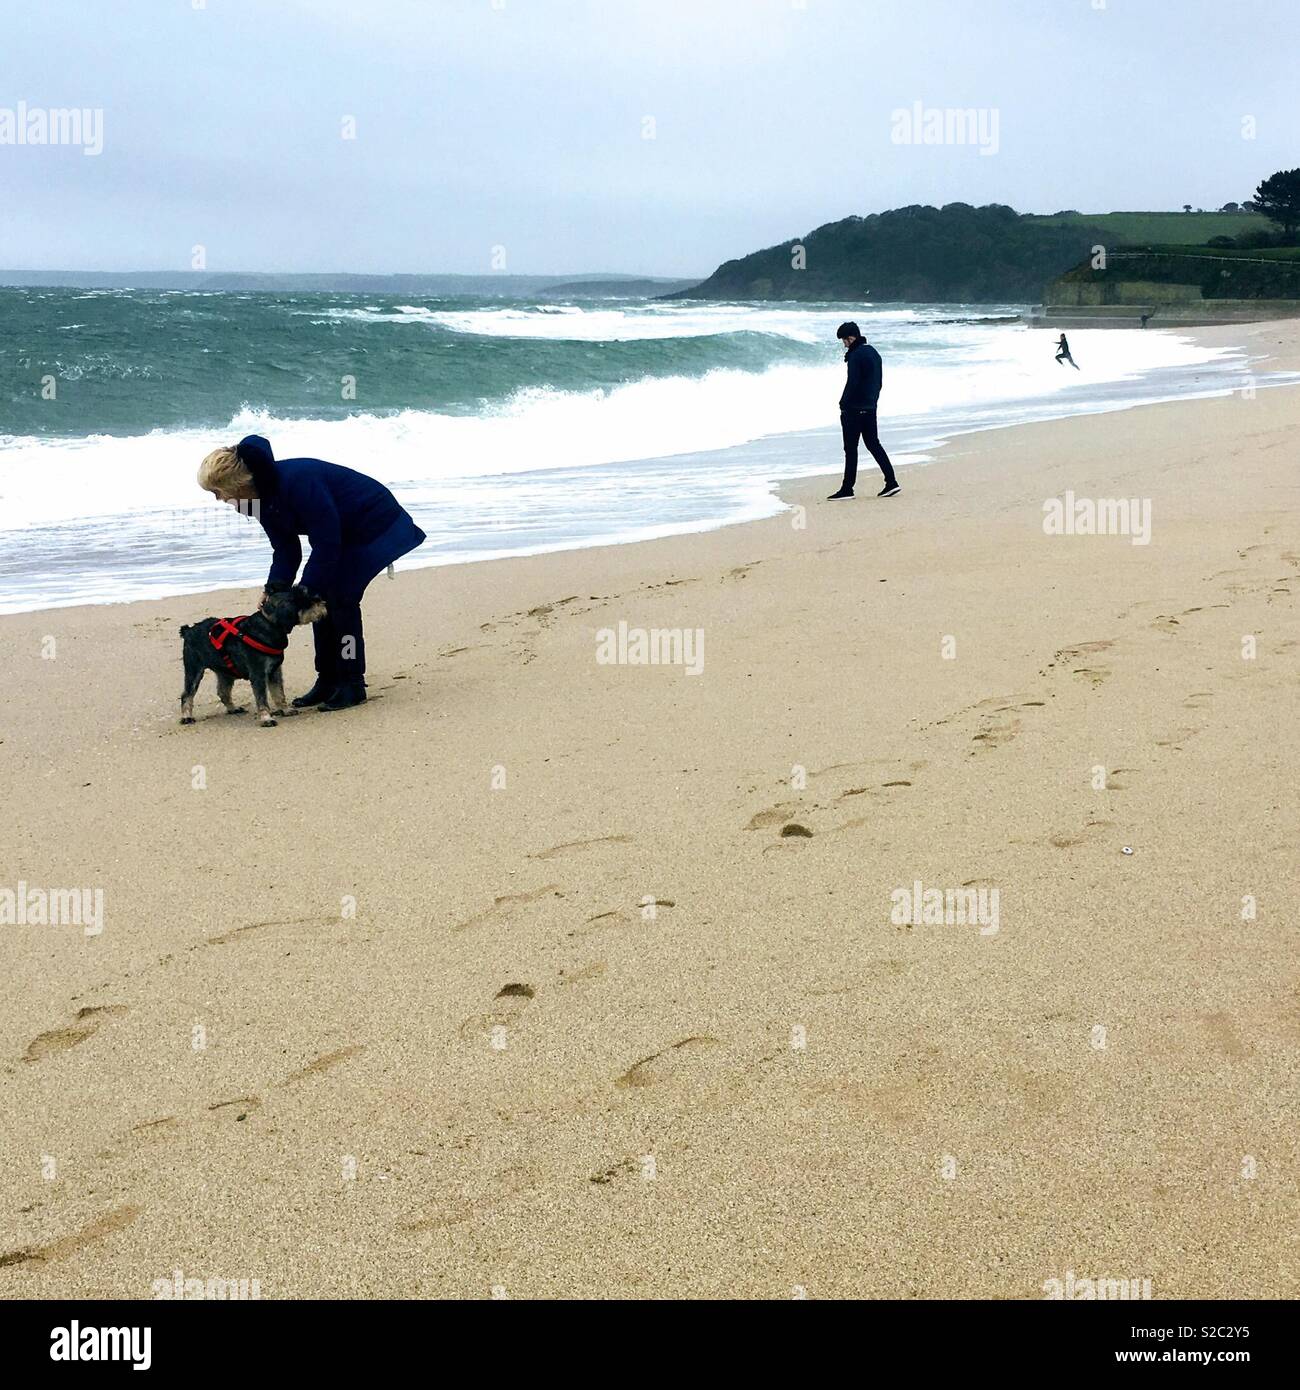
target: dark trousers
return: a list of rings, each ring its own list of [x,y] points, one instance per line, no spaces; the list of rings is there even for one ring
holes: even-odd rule
[[[341,682],[361,681],[365,672],[365,649],[362,625],[361,600],[370,582],[398,558],[419,546],[427,537],[404,511],[380,536],[365,544],[345,547],[338,558],[329,589],[326,593],[327,617],[314,625],[315,663],[317,672]]]
[[[365,585],[360,591],[352,590],[327,596],[327,616],[313,625],[316,671],[320,674],[336,678],[339,682],[360,681],[365,675],[365,651],[360,602]]]
[[[875,408],[864,410],[841,410],[841,420],[845,458],[845,468],[842,490],[852,490],[856,483],[858,460],[858,442],[860,438],[883,473],[886,486],[893,486],[896,480],[891,462],[878,437],[877,422],[877,412]]]

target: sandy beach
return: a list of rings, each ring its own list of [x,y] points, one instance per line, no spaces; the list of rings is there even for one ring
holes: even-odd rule
[[[966,435],[901,474],[902,496],[878,502],[869,463],[853,503],[826,505],[828,477],[789,488],[793,510],[768,521],[635,545],[409,572],[374,582],[366,603],[371,702],[362,710],[288,718],[272,731],[223,714],[209,677],[190,728],[177,725],[181,622],[248,610],[256,590],[1,617],[4,886],[103,889],[103,925],[4,925],[0,1297],[150,1297],[157,1279],[256,1280],[261,1297],[634,1298],[1040,1298],[1053,1278],[1151,1280],[1151,1297],[1294,1297],[1297,1291],[1297,974],[1300,623],[1296,388],[1281,388]],[[1149,544],[1128,535],[1045,534],[1044,502],[1077,498],[1149,501]],[[700,669],[598,660],[619,627],[683,633]],[[996,900],[996,922],[897,920],[916,886]],[[1300,366],[1300,324],[1203,329],[1193,335]],[[290,695],[311,683],[311,643],[299,631],[284,666]]]

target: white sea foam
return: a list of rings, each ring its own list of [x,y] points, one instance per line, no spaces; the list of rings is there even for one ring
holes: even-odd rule
[[[778,365],[760,373],[718,369],[698,377],[645,378],[610,390],[579,392],[530,387],[474,416],[412,410],[384,416],[360,413],[341,420],[284,419],[248,406],[219,430],[169,430],[131,437],[89,436],[78,440],[0,436],[0,489],[4,502],[0,530],[135,513],[142,507],[192,506],[198,462],[214,446],[255,432],[267,435],[279,457],[314,456],[354,466],[396,486],[596,465],[723,449],[767,436],[833,425],[844,372],[839,352],[832,348],[823,366]],[[1086,331],[1071,334],[1074,356],[1088,367],[1086,377],[1053,362],[1048,335],[1016,327],[945,326],[943,343],[887,356],[881,421],[968,412],[975,416],[995,402],[1004,424],[1041,416],[1044,402],[1057,401],[1065,415],[1113,387],[1159,368],[1207,366],[1224,354],[1169,334]]]
[[[669,304],[500,306],[451,311],[429,305],[330,307],[330,316],[391,322],[419,334],[431,325],[469,335],[585,342],[675,339],[747,332],[824,346],[819,361],[802,349],[779,348],[802,359],[751,371],[728,366],[697,376],[646,377],[606,390],[523,389],[472,414],[416,409],[330,420],[282,418],[261,406],[247,405],[219,429],[170,429],[132,437],[53,438],[0,436],[0,534],[37,527],[38,546],[0,545],[0,611],[122,600],[255,582],[266,571],[266,540],[256,525],[209,526],[228,511],[199,493],[194,476],[201,458],[214,446],[254,432],[268,436],[278,457],[317,456],[363,470],[391,485],[430,537],[403,565],[424,566],[631,541],[710,528],[776,513],[779,480],[835,470],[840,460],[836,406],[845,370],[832,334],[845,313],[809,307]],[[944,321],[964,312],[949,305],[851,311],[885,355],[881,432],[897,465],[925,458],[952,433],[1239,387],[1248,369],[1244,356],[1159,332],[1083,331],[1069,334],[1080,373],[1053,361],[1054,335],[1019,325]],[[998,308],[983,306],[969,313],[995,316]]]
[[[568,304],[512,305],[456,310],[416,305],[398,305],[386,309],[334,307],[325,311],[328,318],[371,322],[433,325],[466,334],[498,338],[543,339],[553,341],[629,341],[698,337],[743,332],[769,333],[802,342],[834,345],[834,330],[844,318],[844,312],[807,309],[766,309],[743,305],[702,305],[652,302],[623,308]],[[859,311],[859,322],[874,326],[924,321],[921,310],[901,308]]]

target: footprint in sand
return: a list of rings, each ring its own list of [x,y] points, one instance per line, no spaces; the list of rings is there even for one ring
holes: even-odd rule
[[[872,793],[877,790],[900,788],[909,788],[913,786],[912,781],[904,779],[893,779],[880,784],[879,788],[867,787],[851,787],[842,792],[836,797],[837,801]]]
[[[443,1230],[472,1221],[477,1213],[474,1204],[467,1199],[450,1198],[445,1200],[443,1205],[432,1214],[404,1225],[402,1229],[408,1232],[417,1234]]]
[[[971,738],[973,742],[981,746],[972,752],[977,752],[1002,746],[1012,741],[1018,734],[1022,726],[1019,719],[1009,718],[998,721],[983,715],[984,728]]]
[[[976,713],[983,719],[989,719],[993,714],[1006,712],[1015,708],[1022,697],[1016,693],[987,697],[937,722],[943,725],[963,714]]]
[[[626,1157],[602,1171],[591,1175],[588,1181],[595,1185],[608,1185],[620,1177],[638,1174],[643,1171],[643,1165],[640,1159],[632,1157]]]
[[[634,909],[626,910],[619,908],[609,909],[589,917],[583,925],[567,933],[566,937],[584,936],[596,931],[647,919],[645,915],[647,908],[676,908],[676,900],[654,898],[636,904]]]
[[[639,586],[641,590],[652,591],[667,587],[675,587],[693,584],[700,582],[699,578],[694,577],[685,579],[675,578],[657,583],[649,583]]]
[[[501,895],[495,898],[491,907],[453,926],[451,930],[459,932],[491,922],[499,918],[509,918],[517,908],[551,897],[562,897],[563,893],[557,884],[547,884],[537,889],[514,894]]]
[[[131,1127],[130,1134],[158,1137],[178,1127],[179,1122],[173,1115],[141,1122]]]
[[[855,762],[845,762],[829,765],[825,768],[809,771],[808,778],[815,779],[836,772],[879,765],[886,766],[890,764],[890,759],[871,759]]]
[[[849,819],[833,827],[828,833],[837,833],[851,830],[868,825],[879,826],[879,819],[868,816],[858,816]]]
[[[1102,653],[1112,648],[1116,639],[1097,639],[1072,645],[1057,651],[1054,655],[1053,661],[1049,664],[1049,669],[1053,666],[1072,663],[1085,657]]]
[[[1152,627],[1171,633],[1182,626],[1181,619],[1214,609],[1225,609],[1230,606],[1226,604],[1215,604],[1204,606],[1197,606],[1186,609],[1176,615],[1160,615],[1151,623]]]
[[[261,1108],[262,1102],[259,1098],[250,1096],[242,1096],[210,1104],[207,1108],[210,1113],[230,1112],[237,1123],[247,1119],[249,1114]]]
[[[769,828],[775,825],[780,825],[788,822],[793,812],[798,809],[798,804],[793,802],[786,802],[756,813],[752,817],[744,829],[753,830]]]
[[[524,984],[507,984],[496,994],[494,1001],[497,1006],[490,1012],[472,1016],[464,1020],[458,1029],[459,1037],[468,1040],[480,1040],[485,1037],[495,1040],[493,1031],[498,1028],[508,1028],[517,1023],[527,1006],[536,995],[532,986]]]
[[[142,1209],[133,1205],[123,1205],[94,1220],[71,1234],[43,1246],[31,1246],[0,1253],[0,1267],[14,1266],[32,1263],[50,1263],[64,1259],[86,1247],[131,1225],[140,1215]]]
[[[318,1057],[301,1069],[289,1075],[281,1084],[290,1086],[325,1072],[362,1053],[365,1049],[365,1045],[349,1045]]]
[[[294,1086],[329,1071],[365,1051],[365,1045],[351,1045],[323,1054],[287,1076],[278,1084],[282,1087]],[[244,1095],[208,1104],[208,1112],[216,1114],[233,1113],[235,1120],[242,1122],[253,1112],[262,1108],[263,1102],[259,1096]]]
[[[29,1063],[40,1061],[46,1057],[72,1048],[87,1040],[108,1020],[128,1012],[128,1006],[119,1005],[80,1008],[72,1025],[45,1032],[33,1039],[28,1045],[22,1060]]]
[[[1081,831],[1065,832],[1048,837],[1046,843],[1058,849],[1066,849],[1079,846],[1097,838],[1105,829],[1112,828],[1115,823],[1107,820],[1090,820]]]
[[[619,908],[607,910],[589,917],[583,925],[567,933],[567,937],[584,936],[592,932],[622,924],[628,920],[626,914]]]
[[[607,961],[597,960],[567,972],[561,969],[559,983],[565,985],[582,983],[598,979],[606,974],[608,970]]]
[[[1173,731],[1163,738],[1154,740],[1155,746],[1165,748],[1171,748],[1177,751],[1182,751],[1182,745],[1202,731],[1201,727],[1184,727]]]
[[[1116,767],[1107,773],[1104,790],[1109,791],[1118,791],[1128,789],[1129,783],[1125,781],[1119,781],[1119,777],[1132,775],[1137,770],[1121,767]]]
[[[707,1035],[693,1035],[680,1040],[636,1063],[615,1081],[615,1086],[622,1089],[642,1088],[670,1079],[690,1074],[700,1056],[708,1053],[720,1045],[717,1039]]]
[[[548,860],[562,855],[579,851],[594,846],[604,844],[619,844],[630,843],[634,837],[624,834],[616,834],[564,843],[527,856],[539,860]]]
[[[272,920],[243,925],[207,939],[205,944],[210,946],[227,944],[243,937],[252,932],[278,928],[313,924],[323,926],[335,925],[340,919],[321,917],[299,917],[301,918]]]

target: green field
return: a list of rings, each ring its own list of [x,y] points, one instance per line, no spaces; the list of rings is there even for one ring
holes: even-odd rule
[[[1173,299],[1221,300],[1300,300],[1300,247],[1279,247],[1248,250],[1167,243],[1146,247],[1114,246],[1103,267],[1095,267],[1089,257],[1049,285],[1045,296],[1050,299],[1064,289],[1066,302],[1125,303],[1123,285],[1183,286],[1187,294],[1173,294]],[[1090,286],[1083,301],[1071,300],[1065,286]],[[1143,292],[1143,298],[1153,298],[1154,290]],[[1169,293],[1161,293],[1161,300],[1170,299]]]
[[[1203,245],[1188,245],[1172,242],[1130,248],[1134,250],[1140,249],[1155,255],[1162,254],[1183,257],[1196,256],[1201,257],[1257,260],[1294,261],[1300,260],[1300,246],[1272,247],[1247,249],[1214,247]]]
[[[1276,231],[1275,225],[1259,213],[1114,212],[1105,214],[1080,213],[1059,215],[1029,215],[1033,221],[1056,226],[1085,225],[1112,234],[1115,245],[1148,245],[1158,243],[1169,245],[1203,244],[1215,236],[1236,236],[1248,231]]]

